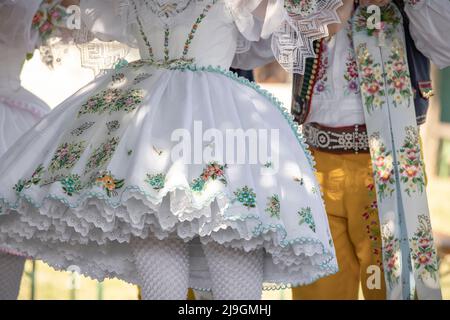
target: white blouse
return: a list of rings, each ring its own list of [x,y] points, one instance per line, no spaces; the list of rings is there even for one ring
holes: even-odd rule
[[[350,23],[330,39],[322,41],[322,54],[316,83],[313,89],[314,90],[311,104],[311,110],[306,122],[315,122],[327,127],[340,127],[361,124],[365,123],[363,106],[360,91],[359,79],[356,60],[356,57],[351,38],[352,36],[351,25]]]

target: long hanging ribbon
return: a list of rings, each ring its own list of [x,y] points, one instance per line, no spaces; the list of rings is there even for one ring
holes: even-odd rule
[[[434,246],[425,187],[425,176],[414,106],[413,93],[405,48],[405,41],[402,17],[397,7],[391,4],[381,9],[381,23],[378,29],[370,29],[368,22],[372,14],[360,6],[356,11],[353,20],[353,37],[361,85],[361,91],[370,146],[382,233],[383,247],[383,262],[388,294],[388,299],[413,299],[416,294],[418,299],[441,299],[436,251]]]

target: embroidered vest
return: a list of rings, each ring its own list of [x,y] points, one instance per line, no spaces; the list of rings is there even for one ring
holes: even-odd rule
[[[404,4],[403,0],[394,0],[394,2],[401,11],[404,21],[404,25],[406,44],[406,49],[412,84],[415,96],[414,96],[417,124],[420,125],[425,123],[430,98],[433,94],[430,71],[430,61],[416,47],[409,31],[409,20],[404,10]],[[323,39],[315,41],[314,46],[317,57],[307,59],[306,63],[305,74],[301,75],[295,74],[293,80],[292,105],[291,111],[298,123],[303,124],[306,120],[310,112],[310,108],[313,94],[313,90],[316,80],[316,75],[319,70],[322,52],[322,44]]]

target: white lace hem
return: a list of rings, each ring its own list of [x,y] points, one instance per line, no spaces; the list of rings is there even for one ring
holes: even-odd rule
[[[278,272],[266,274],[265,280],[274,285],[265,285],[267,289],[310,283],[316,279],[337,272],[337,267],[333,253],[327,250],[327,246],[313,236],[293,239],[287,239],[287,233],[283,225],[265,225],[257,216],[241,215],[242,208],[233,208],[229,199],[224,194],[217,194],[199,205],[192,205],[187,192],[179,187],[168,192],[158,200],[153,199],[140,190],[131,188],[122,195],[120,203],[109,203],[102,195],[91,192],[81,197],[77,203],[71,203],[50,194],[40,203],[34,202],[30,197],[22,196],[15,205],[3,202],[6,215],[0,216],[0,242],[6,244],[3,249],[22,253],[37,259],[42,259],[57,269],[66,269],[74,265],[80,268],[81,273],[101,281],[106,278],[116,277],[136,284],[133,260],[128,245],[133,237],[145,238],[149,236],[156,236],[161,240],[174,235],[188,242],[198,236],[203,244],[211,241],[248,251],[263,247]],[[192,287],[210,289],[202,281],[193,279]]]

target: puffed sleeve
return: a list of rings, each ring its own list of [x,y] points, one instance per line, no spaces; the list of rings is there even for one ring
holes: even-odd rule
[[[253,42],[261,42],[261,39],[270,39],[270,43],[262,41],[260,50],[270,48],[274,57],[286,70],[290,72],[303,74],[306,59],[315,56],[313,41],[328,36],[328,24],[341,22],[336,10],[344,4],[339,0],[226,0],[227,5],[241,34],[246,41]],[[248,49],[257,49],[253,46],[248,45]],[[262,56],[266,59],[266,50]]]
[[[405,5],[405,10],[410,20],[410,31],[417,48],[435,64],[438,68],[444,68],[450,66],[450,0],[415,0],[413,1],[407,1]]]

